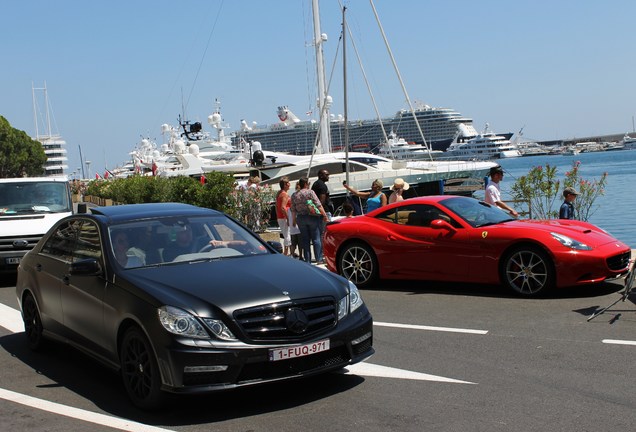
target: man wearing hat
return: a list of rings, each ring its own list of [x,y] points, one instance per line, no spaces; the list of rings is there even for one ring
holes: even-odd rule
[[[392,192],[388,200],[389,204],[396,202],[404,201],[404,199],[402,195],[403,191],[409,190],[410,185],[401,178],[394,179],[394,184],[392,188]]]
[[[575,219],[575,209],[573,203],[579,193],[574,188],[570,187],[566,187],[563,192],[563,195],[565,199],[559,210],[559,219]]]
[[[486,188],[485,195],[485,202],[498,207],[507,212],[512,216],[516,218],[518,217],[518,212],[516,211],[501,200],[501,192],[499,183],[503,178],[504,173],[502,167],[498,165],[490,169],[490,180]]]

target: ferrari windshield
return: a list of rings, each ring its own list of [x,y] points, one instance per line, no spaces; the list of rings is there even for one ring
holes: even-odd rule
[[[445,206],[463,219],[473,227],[481,227],[496,224],[513,220],[509,215],[498,208],[484,202],[473,198],[463,197],[452,197],[439,202]]]

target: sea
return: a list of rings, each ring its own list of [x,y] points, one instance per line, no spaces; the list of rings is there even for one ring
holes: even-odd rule
[[[618,150],[614,151],[581,153],[577,155],[564,155],[530,156],[498,160],[504,171],[504,178],[500,184],[504,201],[510,199],[510,191],[512,186],[517,178],[527,174],[532,167],[549,165],[557,168],[557,176],[562,182],[566,172],[570,170],[574,162],[579,161],[580,178],[588,180],[600,179],[604,172],[608,174],[604,195],[597,198],[594,204],[595,212],[589,217],[589,222],[607,231],[632,248],[636,248],[636,150]]]

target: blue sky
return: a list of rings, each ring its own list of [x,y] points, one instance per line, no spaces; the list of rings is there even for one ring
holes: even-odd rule
[[[80,166],[79,146],[93,173],[122,164],[143,135],[163,143],[160,126],[165,123],[176,125],[178,115],[184,112],[189,120],[205,122],[219,98],[224,119],[236,131],[242,119],[263,125],[276,122],[276,106],[287,105],[301,118],[315,105],[315,75],[313,61],[311,7],[310,0],[273,1],[267,0],[147,0],[98,2],[78,0],[3,1],[0,40],[3,60],[0,69],[0,113],[15,127],[35,136],[31,87],[47,86],[54,117],[54,130],[66,138],[70,172]],[[544,140],[631,131],[636,110],[636,40],[633,23],[636,16],[636,3],[632,0],[585,1],[423,0],[375,0],[375,5],[411,99],[439,107],[450,107],[473,119],[478,130],[487,122],[495,132],[516,132],[525,125],[524,136]],[[346,1],[348,22],[382,116],[389,116],[407,106],[367,0]],[[328,74],[336,62],[330,93],[334,100],[333,114],[342,113],[342,65],[336,54],[342,19],[337,0],[321,0],[322,31],[330,37],[324,49]],[[351,44],[348,48],[348,107],[350,119],[376,117]]]

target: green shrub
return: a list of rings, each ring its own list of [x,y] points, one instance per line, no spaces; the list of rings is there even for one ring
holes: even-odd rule
[[[160,202],[178,202],[217,210],[227,213],[244,223],[251,229],[255,231],[261,231],[268,226],[272,204],[275,194],[270,187],[248,188],[237,189],[234,176],[218,172],[210,172],[205,175],[207,180],[203,183],[197,179],[183,176],[170,178],[135,175],[125,178],[108,180],[102,179],[93,180],[88,183],[85,194],[107,199],[111,199],[118,204],[126,204]]]
[[[557,168],[548,164],[544,167],[540,166],[531,168],[528,174],[517,179],[512,188],[512,195],[515,200],[525,201],[529,203],[532,217],[536,219],[558,218],[558,211],[563,199],[562,191],[566,187],[574,187],[579,193],[574,203],[576,218],[583,221],[588,221],[597,208],[594,204],[598,197],[604,195],[604,189],[607,183],[607,173],[604,173],[600,179],[589,180],[581,178],[579,170],[581,161],[574,161],[571,170],[565,173],[565,177],[562,181],[557,178]]]

